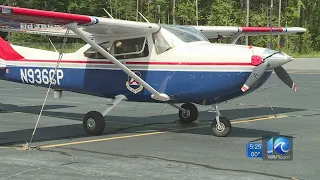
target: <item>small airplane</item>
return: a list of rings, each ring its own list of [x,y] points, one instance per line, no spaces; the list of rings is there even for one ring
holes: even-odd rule
[[[90,111],[83,117],[83,127],[88,135],[99,135],[104,131],[105,125],[104,117],[122,100],[140,102],[167,103],[178,109],[180,121],[184,123],[190,123],[198,119],[198,110],[195,104],[206,105],[215,105],[216,115],[211,125],[213,135],[220,137],[228,136],[232,128],[230,121],[226,118],[221,116],[218,104],[234,98],[246,95],[260,88],[268,79],[274,70],[280,79],[296,92],[296,85],[282,66],[294,59],[292,57],[282,52],[264,48],[240,45],[234,44],[242,36],[272,35],[301,34],[307,30],[299,27],[284,28],[280,27],[242,27],[220,26],[189,26],[158,24],[146,22],[138,22],[66,13],[16,7],[0,6],[0,31],[17,32],[64,37],[65,39],[74,37],[83,39],[87,44],[73,53],[61,53],[13,45],[1,38],[0,43],[0,58],[1,78],[8,81],[44,87],[51,87],[54,91],[55,98],[61,98],[62,91],[67,91],[114,99],[113,104],[101,113],[96,111]],[[232,44],[211,43],[208,38],[232,37]],[[184,105],[178,106],[178,102]]]

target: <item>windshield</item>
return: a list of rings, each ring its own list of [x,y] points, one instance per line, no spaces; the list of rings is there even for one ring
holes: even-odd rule
[[[182,26],[166,25],[162,25],[160,26],[167,30],[171,33],[173,34],[181,40],[187,43],[191,42],[200,41],[208,41],[208,39],[200,32],[193,27],[191,26]]]

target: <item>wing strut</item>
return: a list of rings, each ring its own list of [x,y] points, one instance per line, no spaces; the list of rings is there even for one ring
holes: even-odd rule
[[[129,69],[114,57],[97,44],[83,33],[81,30],[79,30],[76,23],[73,23],[65,25],[76,34],[87,43],[91,45],[91,46],[105,57],[113,62],[114,64],[128,75],[138,82],[152,94],[151,97],[156,100],[163,101],[168,101],[171,99],[170,98],[167,94],[161,93],[160,93],[152,87],[137,75]]]
[[[237,35],[232,36],[232,40],[231,44],[236,44],[236,43],[238,40],[242,35],[241,34],[237,34]]]

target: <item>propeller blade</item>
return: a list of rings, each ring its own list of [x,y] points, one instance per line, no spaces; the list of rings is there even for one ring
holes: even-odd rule
[[[278,66],[280,67],[274,68],[274,70],[275,72],[280,79],[288,86],[293,90],[296,91],[296,85],[292,80],[288,73],[286,71],[282,66]]]
[[[255,67],[245,83],[242,87],[241,90],[244,92],[246,92],[250,87],[252,85],[264,74],[269,65],[268,61],[263,63]]]

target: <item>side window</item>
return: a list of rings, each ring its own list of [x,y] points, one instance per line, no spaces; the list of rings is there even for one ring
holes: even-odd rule
[[[149,55],[148,43],[145,37],[141,37],[143,38],[136,38],[119,40],[115,41],[112,47],[113,48],[114,56],[118,59],[123,59],[138,58],[150,56]]]
[[[96,59],[106,59],[103,55],[96,51],[94,48],[90,47],[87,51],[84,52],[84,56],[89,58]],[[104,49],[109,52],[110,50],[111,45],[109,41],[107,42],[105,42],[98,45],[100,46]]]

